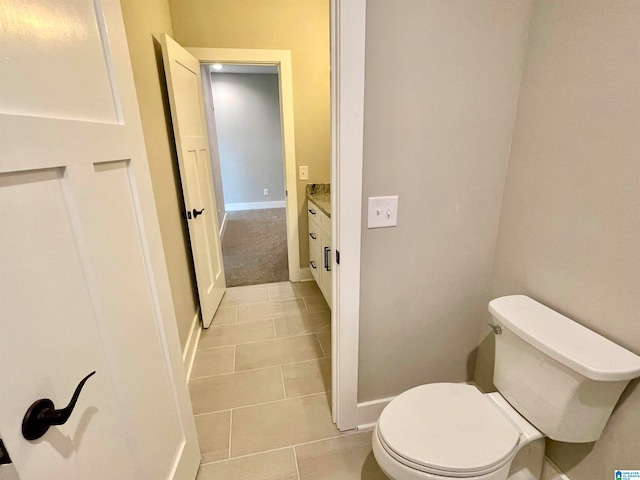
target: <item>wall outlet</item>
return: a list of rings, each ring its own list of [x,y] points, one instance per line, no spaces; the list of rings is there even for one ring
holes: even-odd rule
[[[267,188],[268,189],[264,189],[264,196],[268,196],[269,194],[269,189]]]
[[[398,196],[386,196],[382,197],[368,197],[368,229],[378,228],[393,227],[397,226],[398,204]]]
[[[308,170],[308,166],[300,166],[299,169],[299,180],[308,180],[309,176]]]

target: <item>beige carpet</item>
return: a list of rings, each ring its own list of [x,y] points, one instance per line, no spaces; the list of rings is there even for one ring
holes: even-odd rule
[[[227,287],[264,284],[285,281],[289,279],[286,230],[285,209],[269,209],[228,212],[222,246]]]

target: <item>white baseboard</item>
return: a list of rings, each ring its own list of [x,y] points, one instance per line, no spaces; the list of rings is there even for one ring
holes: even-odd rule
[[[368,430],[374,428],[375,425],[379,417],[383,410],[395,397],[390,397],[366,402],[358,403],[356,413],[357,430]]]
[[[542,469],[541,480],[570,480],[559,468],[555,463],[545,456]]]
[[[225,212],[220,229],[220,238],[221,240],[224,236],[226,224],[227,216],[226,210]]]
[[[357,404],[356,417],[357,428],[360,430],[372,429],[377,422],[379,417],[383,410],[395,397],[395,396],[374,400]],[[462,383],[468,384],[471,382],[463,382]]]
[[[285,208],[286,204],[284,200],[280,201],[264,202],[226,204],[225,205],[225,209],[227,212],[232,211],[249,210],[262,209],[281,208]]]
[[[311,269],[309,268],[301,268],[300,271],[300,280],[298,281],[303,282],[314,281],[313,275],[311,273]]]
[[[192,322],[191,329],[183,353],[183,362],[185,366],[187,381],[189,381],[193,367],[197,350],[197,348],[200,338],[202,330],[202,324],[200,320],[200,307],[198,306]]]

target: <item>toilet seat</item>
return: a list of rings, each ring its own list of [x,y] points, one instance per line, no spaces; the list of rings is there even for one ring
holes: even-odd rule
[[[397,461],[412,469],[446,477],[477,477],[496,471],[511,461],[518,449],[521,432],[499,409],[474,386],[462,384],[439,383],[419,386],[405,392],[393,400],[382,412],[377,425],[376,434],[384,450]]]

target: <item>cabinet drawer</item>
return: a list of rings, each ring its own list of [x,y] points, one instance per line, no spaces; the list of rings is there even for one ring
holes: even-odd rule
[[[309,220],[309,247],[310,251],[315,249],[316,250],[320,250],[320,240],[321,234],[320,229],[316,222]]]
[[[320,222],[319,218],[322,213],[317,206],[316,207],[313,203],[309,202],[308,205],[308,213],[309,223],[313,222],[319,224]]]
[[[310,270],[313,276],[316,281],[319,285],[321,282],[320,277],[322,269],[322,263],[323,259],[321,255],[319,246],[318,244],[318,248],[310,248],[309,255],[310,260],[309,265]]]
[[[308,204],[308,214],[310,229],[311,227],[311,223],[314,222],[323,229],[330,235],[332,231],[331,226],[331,220],[329,216],[324,213],[313,203],[309,201]]]
[[[322,229],[323,227],[330,236],[332,232],[332,229],[331,218],[323,213],[324,212],[320,212],[319,215],[320,225]]]

